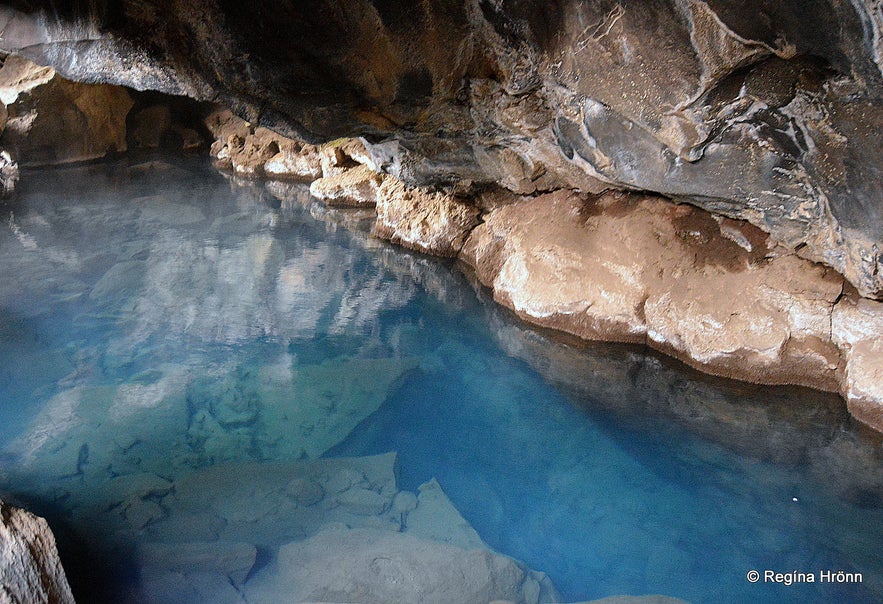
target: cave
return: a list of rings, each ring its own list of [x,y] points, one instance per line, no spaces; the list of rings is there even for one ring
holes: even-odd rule
[[[238,2],[223,0],[13,0],[0,6],[0,597],[16,602],[654,602],[879,602],[883,592],[883,148],[883,9],[876,0],[649,0],[501,0]]]

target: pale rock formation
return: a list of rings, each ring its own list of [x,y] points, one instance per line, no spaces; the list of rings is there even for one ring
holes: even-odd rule
[[[376,207],[377,217],[373,230],[375,235],[414,250],[445,257],[457,256],[463,246],[469,233],[478,223],[479,210],[449,195],[439,192],[434,193],[408,187],[398,179],[385,179],[379,189]]]
[[[495,298],[528,321],[590,339],[645,343],[707,372],[765,384],[799,384],[827,390],[842,389],[856,418],[883,430],[880,356],[881,304],[870,301],[839,302],[844,280],[831,270],[785,252],[754,227],[728,220],[713,220],[709,214],[690,206],[675,206],[655,197],[608,193],[595,199],[560,191],[491,211],[471,234],[459,257],[473,268],[481,283],[493,288]]]
[[[371,207],[376,205],[379,190],[383,181],[385,177],[372,170],[367,166],[359,165],[353,168],[331,174],[313,181],[310,186],[310,194],[314,197],[323,201],[330,206],[364,206]]]
[[[835,307],[832,318],[832,332],[834,340],[841,349],[846,363],[845,378],[841,383],[841,392],[846,399],[849,410],[857,418],[883,432],[883,304],[852,296],[843,298]]]
[[[310,181],[321,176],[321,166],[317,147],[292,140],[262,127],[254,127],[228,110],[220,109],[208,115],[204,122],[216,141],[211,146],[210,153],[220,167],[233,170],[237,175],[249,177],[267,177]]]
[[[55,77],[55,71],[50,67],[38,65],[18,56],[8,56],[3,61],[0,71],[0,101],[3,105],[7,106],[16,102],[20,94],[28,92],[37,87],[47,83]]]
[[[11,194],[14,190],[19,177],[19,167],[6,150],[0,150],[0,197]]]
[[[73,604],[74,600],[58,556],[54,537],[46,521],[25,511],[0,502],[0,604]]]

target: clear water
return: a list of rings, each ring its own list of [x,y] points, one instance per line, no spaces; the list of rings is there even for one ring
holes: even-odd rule
[[[563,597],[573,602],[619,594],[661,593],[695,602],[876,602],[883,598],[883,459],[880,439],[852,423],[838,398],[802,389],[752,387],[703,376],[636,348],[565,342],[523,326],[487,299],[456,266],[392,248],[367,236],[365,216],[323,209],[299,186],[233,184],[201,161],[172,158],[26,173],[18,198],[3,205],[0,248],[0,494],[49,516],[75,589],[82,601],[176,600],[175,592],[151,592],[137,556],[142,543],[223,533],[210,516],[173,507],[188,481],[203,485],[200,496],[233,499],[246,491],[241,508],[260,507],[259,464],[397,453],[398,488],[414,491],[433,477],[487,545],[549,575]],[[258,562],[250,577],[272,567],[275,546],[293,539],[279,514],[248,516],[248,530],[236,537],[258,545]],[[825,570],[863,573],[860,584],[750,584],[744,577],[749,570],[814,573]],[[224,481],[203,479],[215,466],[221,468]]]

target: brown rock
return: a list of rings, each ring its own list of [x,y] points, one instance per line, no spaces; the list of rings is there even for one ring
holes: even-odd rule
[[[410,188],[397,179],[390,177],[385,179],[378,191],[377,206],[377,219],[372,233],[381,238],[390,240],[410,249],[440,256],[451,257],[458,254],[471,230],[478,224],[479,210],[443,193],[430,193],[414,188]]]
[[[163,139],[169,132],[172,126],[172,119],[170,110],[167,105],[154,105],[141,110],[132,117],[130,139],[136,148],[149,149],[159,148]]]
[[[336,176],[359,165],[366,165],[373,171],[378,172],[377,166],[361,139],[340,139],[322,146],[319,151],[321,164],[322,176],[327,177]]]
[[[73,598],[58,556],[54,537],[46,521],[25,511],[0,502],[0,602],[21,604],[42,603],[48,602],[62,604],[75,602]]]
[[[55,75],[48,83],[34,87],[19,96],[18,100],[8,108],[9,116],[2,140],[4,145],[22,165],[59,164],[100,158],[111,152],[122,152],[126,150],[126,117],[133,103],[127,91],[120,86],[77,84]]]
[[[363,164],[353,168],[331,174],[313,181],[310,186],[310,194],[331,206],[376,206],[378,192],[384,177]]]
[[[38,65],[19,56],[8,56],[3,61],[0,71],[0,102],[4,105],[10,105],[18,99],[19,95],[49,82],[55,76],[55,72],[52,68]]]

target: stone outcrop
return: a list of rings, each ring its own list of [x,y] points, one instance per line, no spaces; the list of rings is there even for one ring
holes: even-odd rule
[[[13,160],[8,152],[4,150],[0,150],[0,197],[11,194],[14,190],[19,177],[19,165]]]
[[[301,143],[277,134],[265,128],[255,127],[226,110],[216,110],[205,119],[205,124],[215,139],[210,149],[210,153],[219,167],[232,170],[236,174],[248,177],[258,177],[263,176],[311,181],[322,174],[321,162],[317,147]]]
[[[855,416],[882,431],[879,354],[883,303],[841,296],[845,286],[841,277],[831,270],[787,252],[754,226],[712,216],[688,205],[676,206],[654,197],[611,193],[592,198],[560,191],[496,209],[469,236],[460,258],[474,269],[479,281],[493,289],[495,299],[532,323],[591,339],[645,343],[707,372],[764,384],[799,384],[827,390],[841,390]]]
[[[832,317],[832,333],[834,341],[842,350],[845,362],[845,378],[841,384],[841,391],[846,399],[850,412],[856,417],[883,432],[883,304],[850,296],[835,306]]]
[[[50,69],[33,64],[16,57],[9,57],[0,69],[0,97],[10,102],[7,107],[7,121],[0,142],[18,162],[25,166],[66,163],[96,159],[126,150],[126,116],[134,103],[127,91],[119,86],[82,84],[68,81],[58,76]]]
[[[367,166],[360,166],[313,181],[310,186],[310,195],[332,206],[376,206],[378,193],[383,181],[383,176],[372,170]]]
[[[228,3],[163,0],[101,1],[85,3],[32,2],[0,11],[1,48],[52,66],[71,79],[118,84],[221,102],[255,125],[318,144],[341,136],[365,136],[373,163],[411,185],[462,186],[500,184],[521,195],[567,187],[595,193],[608,186],[657,192],[760,227],[787,248],[838,270],[863,296],[883,298],[881,180],[882,150],[878,140],[883,118],[883,21],[877,0],[800,2],[792,0],[738,2],[734,0],[664,0],[654,3],[451,0],[422,4],[327,0],[307,5],[257,1],[246,11]]]
[[[74,600],[72,595],[56,549],[55,539],[45,520],[21,509],[0,502],[0,601],[4,604],[35,604],[39,603],[62,604],[73,604]]]
[[[377,216],[373,231],[376,236],[392,241],[410,249],[445,257],[456,256],[462,248],[468,234],[478,223],[479,209],[444,193],[434,193],[408,187],[398,179],[388,177],[378,189]]]

